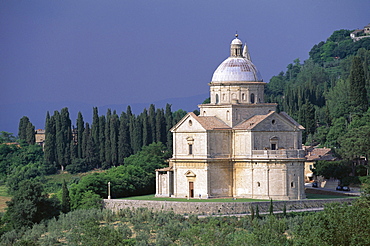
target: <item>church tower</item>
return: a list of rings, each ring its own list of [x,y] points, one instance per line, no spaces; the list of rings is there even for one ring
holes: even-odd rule
[[[199,198],[224,197],[243,197],[247,198],[288,200],[305,198],[304,189],[304,152],[302,148],[302,132],[304,128],[284,112],[276,113],[277,103],[264,103],[264,91],[265,83],[256,67],[251,60],[248,47],[243,45],[236,34],[230,45],[230,56],[220,64],[214,72],[210,84],[210,103],[199,105],[200,115],[189,113],[172,128],[173,138],[173,156],[170,160],[168,168],[156,170],[157,179],[156,188],[156,196]]]

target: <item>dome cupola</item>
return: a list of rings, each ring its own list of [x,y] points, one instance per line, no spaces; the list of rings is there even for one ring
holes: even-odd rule
[[[215,71],[212,78],[211,83],[231,82],[262,82],[263,80],[259,72],[256,67],[252,62],[248,51],[248,47],[245,45],[243,50],[243,45],[237,34],[236,34],[230,45],[230,57],[223,61],[218,67]]]

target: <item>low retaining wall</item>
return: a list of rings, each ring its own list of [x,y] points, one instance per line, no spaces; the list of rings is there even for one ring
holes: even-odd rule
[[[103,208],[110,209],[115,212],[126,208],[135,209],[144,207],[156,211],[172,211],[177,214],[192,214],[203,215],[226,214],[249,214],[252,205],[255,209],[258,204],[259,212],[261,213],[269,211],[270,201],[262,202],[183,202],[161,201],[126,200],[110,199],[104,199],[103,204]],[[345,203],[350,204],[357,198],[343,198],[341,199],[329,199],[307,200],[283,201],[273,201],[273,205],[274,211],[282,211],[285,203],[287,210],[323,208],[325,204],[336,202],[337,203]]]

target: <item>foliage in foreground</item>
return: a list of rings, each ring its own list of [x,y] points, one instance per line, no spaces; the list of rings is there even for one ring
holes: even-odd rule
[[[213,217],[199,218],[192,214],[188,218],[169,212],[153,212],[147,209],[138,209],[134,211],[126,209],[115,214],[108,210],[93,209],[87,210],[77,210],[60,216],[58,220],[54,219],[36,225],[31,229],[6,232],[1,238],[1,242],[5,245],[134,245],[265,245],[305,245],[309,242],[314,245],[370,245],[370,200],[369,196],[364,196],[352,206],[345,204],[332,204],[327,206],[323,212],[314,213],[282,215],[268,215],[264,217],[259,217],[246,216],[241,218],[231,217]]]

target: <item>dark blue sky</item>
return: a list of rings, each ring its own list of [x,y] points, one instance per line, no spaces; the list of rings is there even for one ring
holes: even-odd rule
[[[229,55],[229,45],[237,30],[240,40],[248,42],[252,59],[267,83],[272,76],[286,69],[287,65],[297,58],[304,60],[308,58],[308,53],[313,45],[326,40],[335,30],[361,28],[370,23],[370,1],[366,0],[286,1],[246,0],[224,1],[203,0],[199,1],[145,1],[75,0],[51,1],[1,0],[0,5],[0,79],[1,83],[0,108],[0,130],[16,133],[20,117],[28,115],[37,128],[43,128],[45,109],[36,106],[31,110],[21,105],[61,105],[71,107],[78,111],[78,105],[102,107],[106,105],[121,104],[150,103],[170,98],[187,97],[208,93],[208,84],[216,67]],[[49,111],[62,109],[50,106]],[[70,114],[73,120],[78,116]]]

